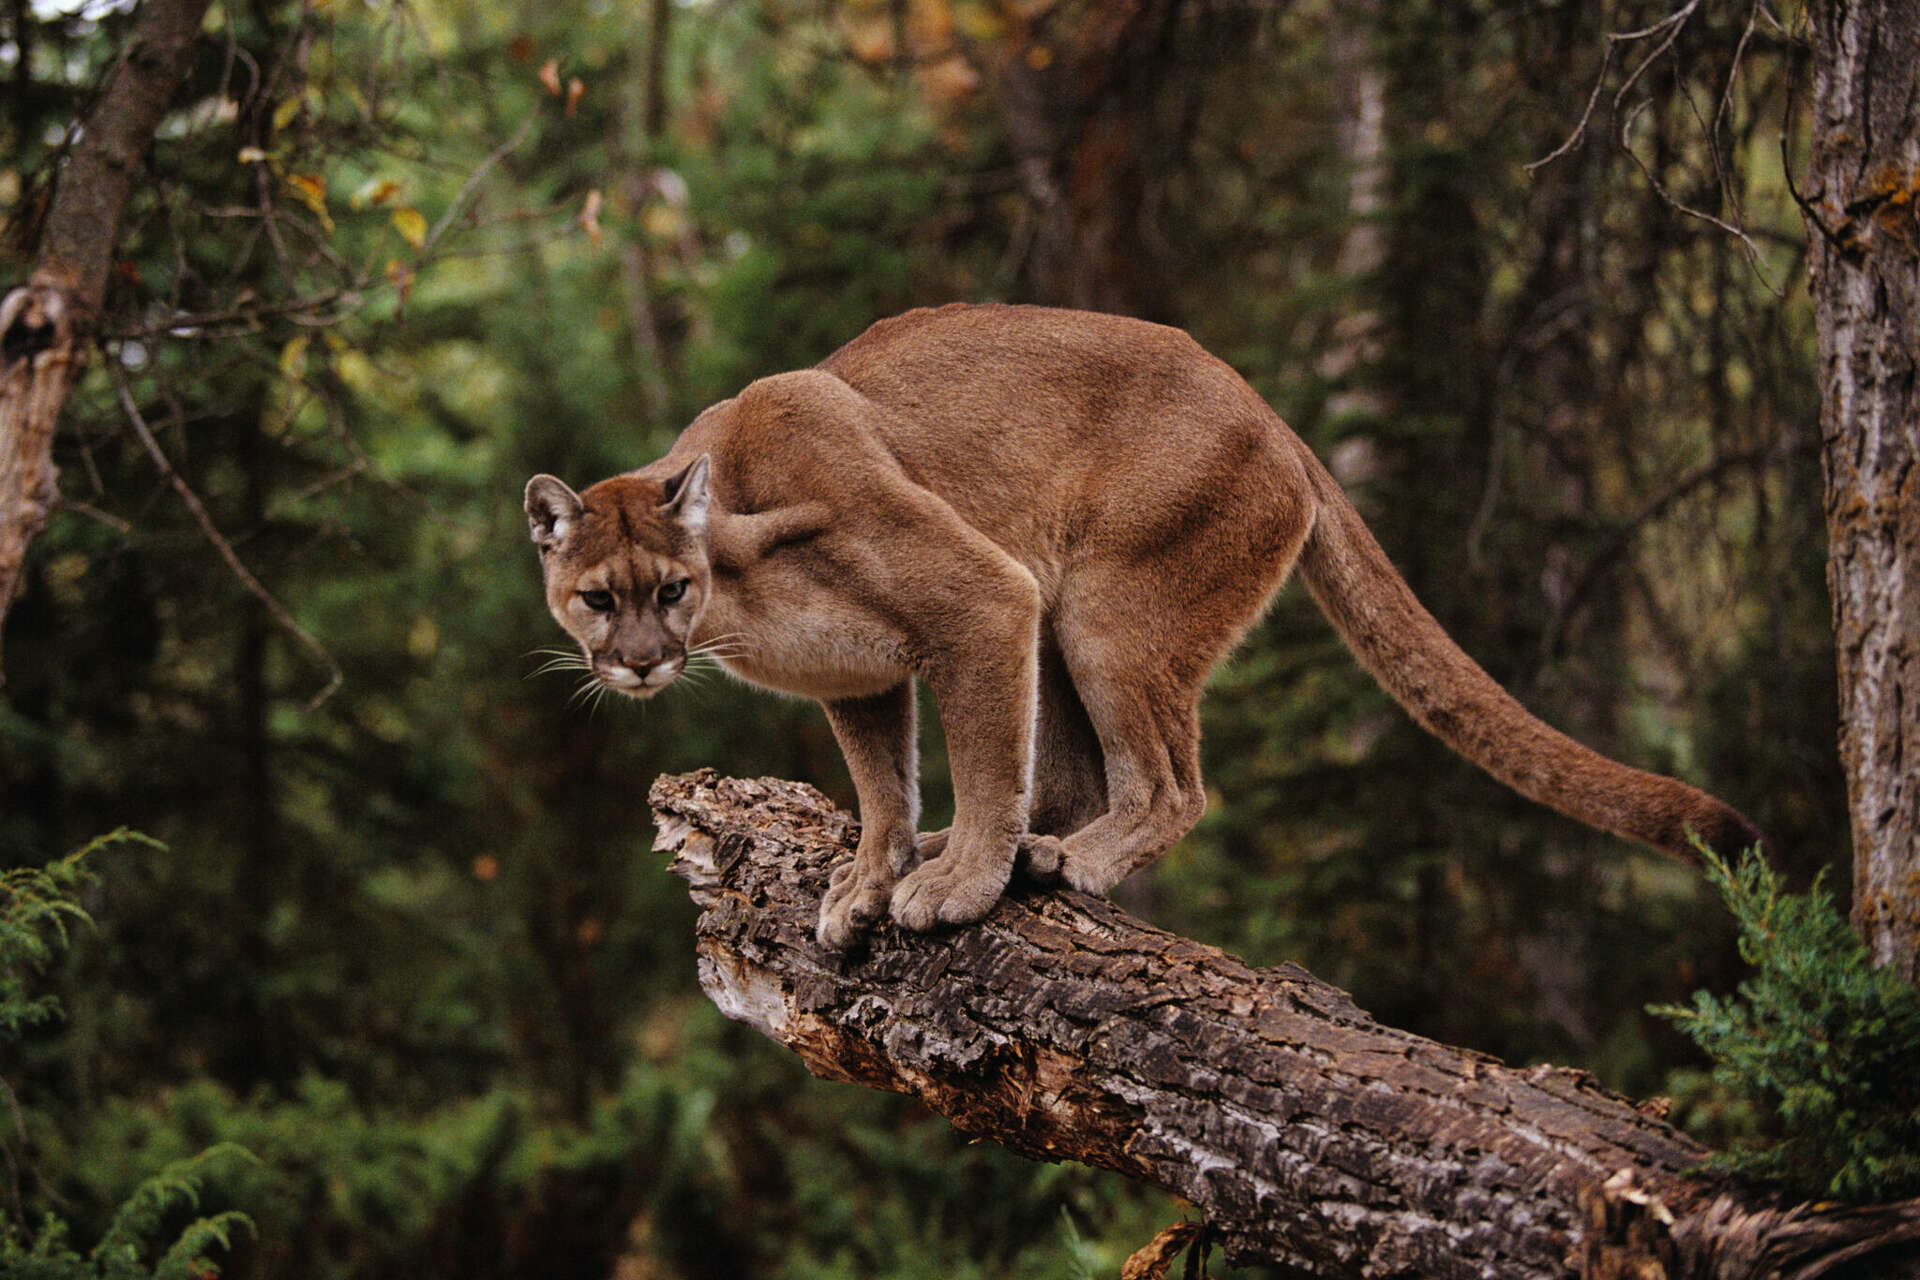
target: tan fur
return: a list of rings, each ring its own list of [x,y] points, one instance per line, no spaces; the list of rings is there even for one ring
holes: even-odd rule
[[[529,482],[526,507],[545,566],[548,604],[604,683],[643,698],[669,682],[704,642],[741,678],[822,701],[857,789],[863,832],[855,857],[837,872],[821,908],[820,940],[841,948],[886,912],[913,930],[980,919],[1004,890],[1018,849],[1077,888],[1102,893],[1170,847],[1203,812],[1197,707],[1206,675],[1243,635],[1294,566],[1359,659],[1423,726],[1515,790],[1589,824],[1686,856],[1689,829],[1724,850],[1759,839],[1739,813],[1690,786],[1609,761],[1536,720],[1462,652],[1415,599],[1321,463],[1238,376],[1179,331],[1117,317],[1027,307],[953,306],[883,320],[814,369],[765,378],[699,416],[662,460],[576,494],[548,475]],[[913,679],[932,688],[947,735],[957,802],[951,830],[919,837]]]

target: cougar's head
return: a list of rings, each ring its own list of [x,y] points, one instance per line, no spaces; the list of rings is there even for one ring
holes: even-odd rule
[[[551,475],[536,475],[526,485],[525,507],[542,562],[547,603],[555,619],[578,642],[590,672],[604,687],[645,699],[672,682],[686,667],[689,639],[708,599],[711,577],[706,540],[710,463],[704,454],[665,482],[630,474],[601,481],[579,494]]]

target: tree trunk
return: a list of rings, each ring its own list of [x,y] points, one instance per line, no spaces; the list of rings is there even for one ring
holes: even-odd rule
[[[210,0],[144,0],[122,58],[83,123],[70,156],[57,179],[39,238],[36,267],[28,283],[0,300],[0,628],[19,585],[29,544],[44,529],[58,495],[52,449],[54,429],[84,362],[104,295],[122,209],[168,106],[185,75]]]
[[[814,942],[814,919],[830,865],[852,854],[858,824],[803,784],[722,779],[711,771],[657,780],[651,793],[663,848],[703,909],[696,935],[700,981],[720,1009],[799,1053],[814,1075],[912,1094],[968,1132],[1039,1160],[1076,1159],[1153,1182],[1191,1200],[1232,1263],[1268,1263],[1326,1277],[1598,1278],[1815,1276],[1844,1261],[1850,1277],[1912,1276],[1920,1262],[1920,1202],[1856,1211],[1779,1204],[1688,1173],[1706,1153],[1678,1132],[1600,1089],[1581,1072],[1544,1066],[1523,1071],[1376,1024],[1344,994],[1293,965],[1261,971],[1219,951],[1138,923],[1104,900],[1073,892],[1015,893],[977,927],[923,936],[883,926],[860,952],[840,957]]]
[[[1172,162],[1157,114],[1179,58],[1173,33],[1181,22],[1203,17],[1188,0],[1138,0],[1110,6],[1055,6],[995,44],[978,46],[973,54],[1017,161],[1029,202],[1025,286],[1033,301],[1165,320],[1164,252],[1151,226],[1163,172]]]
[[[1854,921],[1876,962],[1920,981],[1920,707],[1920,406],[1920,131],[1920,12],[1907,0],[1821,0],[1811,6],[1815,71],[1812,149],[1804,208],[1811,238],[1811,285],[1819,331],[1829,567],[1838,655],[1842,762],[1847,774],[1854,855]]]

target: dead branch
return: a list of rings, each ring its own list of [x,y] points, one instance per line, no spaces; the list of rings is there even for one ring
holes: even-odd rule
[[[1268,970],[1133,920],[1107,901],[1072,892],[1016,890],[979,926],[927,936],[881,926],[863,951],[842,957],[814,941],[815,912],[831,865],[851,854],[858,825],[809,787],[778,780],[726,780],[709,771],[657,780],[651,793],[662,848],[702,909],[696,937],[701,984],[721,1010],[794,1050],[817,1076],[912,1094],[965,1131],[1039,1160],[1075,1159],[1153,1182],[1192,1201],[1231,1263],[1267,1263],[1328,1277],[1757,1279],[1763,1276],[1913,1276],[1920,1252],[1920,1202],[1856,1210],[1787,1204],[1690,1173],[1706,1153],[1683,1135],[1567,1068],[1511,1069],[1491,1058],[1378,1025],[1343,993],[1291,964]]]
[[[316,710],[341,687],[345,676],[333,654],[300,624],[243,563],[229,540],[221,533],[195,491],[168,459],[135,402],[122,372],[116,367],[113,372],[117,396],[125,415],[152,462],[187,507],[208,543],[213,546],[241,586],[260,603],[277,625],[294,638],[326,672],[325,683],[305,704],[308,711]]]

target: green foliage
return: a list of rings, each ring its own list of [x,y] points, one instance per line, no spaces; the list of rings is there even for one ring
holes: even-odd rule
[[[972,1145],[903,1099],[810,1082],[784,1054],[724,1022],[704,1001],[690,1001],[579,1119],[554,1118],[526,1089],[505,1087],[415,1114],[358,1100],[341,1083],[310,1076],[288,1097],[241,1097],[203,1080],[152,1101],[115,1100],[89,1111],[50,1158],[69,1171],[60,1192],[85,1213],[129,1195],[121,1151],[166,1161],[201,1144],[246,1148],[254,1158],[222,1179],[222,1191],[257,1223],[244,1273],[329,1280],[392,1273],[471,1276],[608,1275],[622,1254],[637,1254],[691,1274],[867,1278],[937,1274],[980,1280],[1014,1274],[1045,1280],[1115,1273],[1125,1256],[1173,1215],[1163,1197],[1078,1166],[1036,1166],[989,1145]],[[780,1101],[798,1095],[810,1100],[798,1114],[780,1115]],[[877,1186],[891,1194],[849,1193]]]
[[[115,1209],[98,1243],[83,1256],[67,1246],[68,1226],[58,1215],[45,1213],[39,1231],[29,1234],[14,1219],[22,1206],[0,1207],[0,1274],[20,1280],[204,1280],[219,1273],[208,1252],[229,1247],[234,1227],[252,1225],[245,1215],[231,1209],[188,1221],[157,1259],[152,1257],[155,1241],[166,1233],[177,1208],[197,1209],[208,1166],[251,1158],[243,1148],[225,1142],[174,1162],[136,1184]],[[25,867],[0,871],[0,1041],[16,1039],[23,1028],[47,1021],[60,1013],[56,996],[29,994],[28,976],[40,974],[67,939],[66,923],[91,919],[75,898],[95,877],[85,861],[105,848],[128,843],[164,849],[156,840],[123,828],[98,838],[76,852],[39,868]]]
[[[1877,969],[1821,884],[1805,895],[1783,892],[1779,875],[1754,850],[1734,866],[1707,852],[1709,874],[1739,925],[1739,953],[1754,970],[1732,998],[1697,992],[1691,1006],[1654,1006],[1652,1011],[1678,1024],[1713,1060],[1712,1078],[1734,1101],[1761,1117],[1759,1138],[1712,1157],[1710,1168],[1780,1186],[1798,1196],[1854,1202],[1885,1201],[1920,1195],[1920,1083],[1913,1066],[1920,1058],[1920,991],[1886,969]],[[1729,1104],[1721,1100],[1697,1109],[1723,1115]]]
[[[225,1144],[172,1164],[141,1182],[121,1205],[98,1244],[83,1255],[68,1247],[66,1223],[48,1213],[38,1234],[26,1239],[12,1225],[0,1218],[0,1273],[16,1280],[209,1280],[220,1273],[210,1251],[230,1249],[235,1228],[252,1227],[249,1217],[231,1209],[190,1221],[157,1258],[153,1258],[154,1240],[164,1233],[178,1209],[197,1210],[209,1166],[251,1159],[244,1149]]]
[[[87,918],[73,896],[85,877],[79,853],[41,867],[18,867],[0,872],[0,1039],[16,1039],[24,1028],[48,1021],[59,1013],[58,999],[51,994],[29,995],[31,983],[67,939],[67,922]]]
[[[0,869],[0,1040],[15,1039],[27,1028],[59,1016],[59,999],[51,993],[29,995],[33,983],[68,941],[68,922],[93,923],[77,898],[97,878],[85,863],[103,850],[127,843],[164,851],[163,843],[124,827],[98,837],[64,857],[41,866],[23,866]]]

